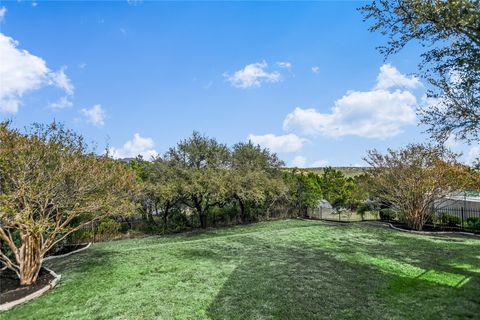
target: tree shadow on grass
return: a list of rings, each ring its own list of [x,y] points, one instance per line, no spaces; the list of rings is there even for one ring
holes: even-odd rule
[[[434,282],[423,278],[432,277],[431,271],[427,270],[411,277],[390,272],[368,261],[348,261],[339,259],[330,253],[317,248],[285,247],[257,252],[250,252],[234,270],[206,311],[211,319],[338,319],[433,318],[439,319],[466,318],[476,315],[480,308],[474,304],[478,299],[471,295],[478,294],[478,288],[470,287],[469,291],[457,287]],[[458,304],[452,306],[448,299]],[[466,299],[463,304],[457,302],[462,299]],[[427,302],[431,307],[424,307]]]

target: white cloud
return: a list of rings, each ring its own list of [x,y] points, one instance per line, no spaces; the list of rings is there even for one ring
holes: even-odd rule
[[[334,137],[353,135],[370,138],[376,138],[383,139],[401,134],[403,126],[415,124],[416,120],[415,108],[418,100],[410,91],[397,89],[395,91],[382,89],[378,89],[378,84],[375,89],[368,91],[350,91],[335,102],[329,113],[322,113],[312,108],[307,109],[297,108],[286,117],[283,124],[284,130],[296,132],[307,135],[320,135]]]
[[[64,71],[67,67],[62,67],[59,71],[50,73],[50,84],[52,84],[60,88],[69,95],[73,95],[74,91],[74,87],[70,80],[66,75]]]
[[[47,66],[45,61],[41,58],[31,54],[27,50],[18,49],[18,42],[11,38],[0,33],[0,54],[2,61],[0,64],[0,78],[2,82],[0,88],[0,112],[11,113],[17,113],[21,104],[21,100],[24,94],[30,91],[36,90],[45,85],[55,85],[65,91],[68,95],[72,95],[74,88],[63,69],[53,73]]]
[[[252,141],[254,144],[258,144],[274,152],[292,152],[300,150],[303,146],[307,140],[299,137],[294,134],[290,134],[277,136],[273,134],[260,135],[256,135],[250,134],[247,139]]]
[[[277,62],[277,66],[281,68],[284,68],[289,69],[293,66],[292,65],[290,62],[286,62],[287,61],[283,62]]]
[[[109,153],[115,158],[132,158],[141,155],[144,159],[149,160],[153,157],[157,156],[158,154],[154,149],[154,142],[152,138],[142,137],[139,133],[135,133],[132,139],[126,142],[122,147],[118,148],[110,148]]]
[[[468,164],[472,164],[478,159],[480,159],[480,146],[473,146],[469,151],[467,157],[467,162]]]
[[[242,88],[261,87],[262,83],[268,82],[273,83],[279,82],[281,80],[281,76],[279,72],[275,71],[269,72],[266,70],[268,67],[267,63],[264,61],[260,63],[247,64],[244,68],[237,71],[232,75],[224,74],[224,75],[233,87]]]
[[[127,3],[132,6],[136,6],[142,4],[143,2],[143,0],[127,0]]]
[[[0,22],[4,22],[3,21],[5,17],[5,13],[6,15],[7,10],[6,8],[2,6],[0,9]]]
[[[57,102],[50,103],[48,107],[54,109],[62,109],[67,108],[72,106],[73,104],[70,99],[69,96],[63,96],[65,97],[61,97]]]
[[[340,99],[335,102],[335,106],[331,109],[331,113],[321,113],[313,109],[308,109],[296,108],[292,113],[288,114],[283,124],[284,130],[293,130],[308,135],[321,135],[333,137],[338,137],[350,135],[355,135],[370,138],[378,138],[382,139],[397,135],[402,132],[402,126],[416,123],[414,107],[416,103],[416,98],[409,91],[399,91],[391,92],[380,90],[365,92],[350,92]]]
[[[301,168],[305,166],[306,162],[306,158],[302,156],[295,156],[292,161],[291,164],[292,167],[297,167]]]
[[[321,167],[325,167],[328,166],[329,162],[326,160],[318,160],[316,161],[315,161],[309,166],[315,168]]]
[[[377,83],[375,89],[388,89],[394,87],[402,87],[411,89],[416,88],[422,84],[419,79],[414,76],[408,76],[401,73],[394,67],[390,64],[385,64],[380,67],[380,72],[377,78]]]
[[[105,116],[105,112],[102,108],[101,105],[98,104],[93,106],[93,107],[89,109],[83,108],[82,107],[81,112],[89,123],[94,124],[92,125],[100,126],[104,125]]]
[[[318,74],[320,72],[320,68],[317,66],[313,66],[311,69],[313,73]]]

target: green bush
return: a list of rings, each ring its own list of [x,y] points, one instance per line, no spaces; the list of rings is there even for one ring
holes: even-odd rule
[[[384,208],[386,209],[381,209],[379,213],[381,221],[382,220],[394,220],[397,218],[398,214],[396,210],[389,208]]]
[[[461,224],[461,218],[458,217],[453,215],[445,214],[441,216],[440,219],[441,224],[444,224],[450,226],[456,226]]]
[[[152,234],[161,233],[163,230],[161,226],[154,221],[148,220],[142,220],[142,221],[135,223],[134,222],[133,231],[137,231],[140,233],[148,234]]]
[[[174,232],[179,232],[187,230],[191,228],[190,222],[188,218],[182,211],[177,209],[172,211],[168,220],[167,227],[168,230]]]
[[[480,217],[471,217],[466,219],[466,224],[467,228],[476,230],[480,230]]]
[[[363,217],[367,212],[371,212],[378,211],[378,206],[376,202],[370,201],[364,201],[358,205],[356,209],[357,213],[361,215]]]
[[[119,233],[121,228],[121,224],[114,219],[111,218],[107,218],[103,220],[96,226],[95,231],[95,238],[104,240],[109,239],[116,237]]]

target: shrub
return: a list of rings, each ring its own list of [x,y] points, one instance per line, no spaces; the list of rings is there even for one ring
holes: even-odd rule
[[[173,210],[167,224],[167,229],[173,232],[179,232],[183,231],[188,230],[191,226],[190,222],[188,218],[181,210],[177,209]]]
[[[394,220],[397,218],[398,214],[396,210],[388,208],[384,208],[386,209],[381,209],[379,213],[380,215],[380,219],[383,220]]]
[[[363,202],[358,205],[356,209],[357,213],[361,215],[362,217],[368,212],[376,211],[378,210],[378,206],[376,202],[367,200],[368,201]]]
[[[458,217],[453,215],[445,214],[440,217],[440,222],[443,224],[450,226],[456,226],[461,224],[461,219]]]
[[[133,231],[137,231],[141,234],[153,234],[160,233],[163,231],[161,226],[156,223],[154,222],[156,221],[147,220],[143,220],[139,222],[134,224]]]
[[[473,229],[476,230],[480,230],[480,217],[469,217],[471,218],[467,218],[466,221],[467,228]]]
[[[114,219],[110,218],[106,218],[101,221],[97,226],[95,232],[95,237],[102,240],[111,239],[117,236],[118,235],[121,228],[121,224]]]

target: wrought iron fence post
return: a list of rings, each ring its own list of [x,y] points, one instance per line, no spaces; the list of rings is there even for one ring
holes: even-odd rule
[[[461,207],[461,221],[462,229],[464,229],[464,207]]]

